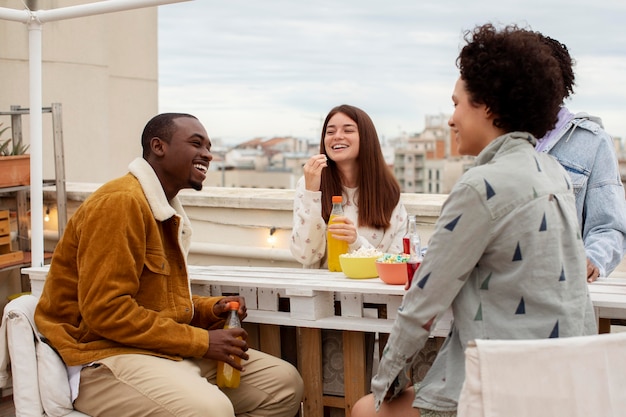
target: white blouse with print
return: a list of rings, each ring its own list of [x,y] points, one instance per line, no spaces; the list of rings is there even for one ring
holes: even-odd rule
[[[305,268],[322,268],[327,267],[326,245],[326,224],[321,215],[321,191],[313,192],[305,189],[304,177],[301,177],[297,183],[294,202],[293,223],[290,246],[291,253]],[[354,199],[358,189],[343,187],[343,202],[344,215],[352,220],[357,226],[357,241],[349,246],[349,250],[353,251],[363,247],[368,248],[374,248],[386,253],[403,253],[402,239],[406,231],[407,213],[403,204],[400,201],[393,211],[390,220],[390,227],[386,230],[362,226],[358,226],[358,206]]]

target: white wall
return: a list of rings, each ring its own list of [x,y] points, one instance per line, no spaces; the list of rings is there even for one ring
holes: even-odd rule
[[[130,161],[140,154],[140,134],[147,120],[158,112],[157,7],[73,19],[44,24],[42,33],[43,45],[43,107],[55,102],[62,103],[66,178],[70,181],[102,182],[124,174]],[[0,20],[0,111],[8,111],[11,105],[29,106],[28,32],[25,24]],[[53,178],[54,172],[50,114],[44,114],[44,178]],[[94,2],[90,0],[54,0],[39,2],[39,7],[49,9]],[[25,4],[20,0],[0,0],[0,7],[22,10]],[[25,142],[29,141],[29,119],[26,115],[22,121],[25,134]],[[10,117],[4,116],[0,120],[5,126],[10,125]]]
[[[202,191],[184,190],[179,194],[193,227],[192,244],[189,260],[191,264],[207,265],[212,264],[220,265],[299,266],[289,252],[289,242],[293,219],[293,189],[257,189],[204,187]],[[413,194],[408,193],[401,197],[409,213],[417,215],[418,226],[423,242],[427,242],[432,233],[434,224],[439,215],[445,195]],[[80,203],[97,188],[100,184],[68,183],[68,215],[71,216]],[[53,218],[46,226],[46,250],[52,250],[57,239],[56,232],[54,201],[51,201],[51,214]],[[268,244],[267,239],[271,227],[276,228],[274,246]],[[54,193],[46,191],[45,196],[46,201],[54,199]]]

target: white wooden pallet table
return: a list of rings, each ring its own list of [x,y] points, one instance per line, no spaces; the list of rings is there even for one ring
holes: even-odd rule
[[[221,266],[204,266],[190,265],[188,269],[193,293],[200,295],[212,295],[237,294],[245,296],[248,309],[247,322],[259,323],[261,349],[280,356],[280,325],[296,327],[297,340],[298,366],[305,382],[305,416],[323,416],[324,406],[344,408],[348,417],[353,404],[366,393],[365,344],[365,332],[389,333],[405,291],[403,285],[387,285],[379,279],[351,279],[340,273],[317,269],[269,267]],[[343,340],[345,393],[343,398],[323,395],[322,372],[321,329],[342,330]],[[597,319],[626,319],[626,275],[607,278],[601,278],[588,286]],[[22,269],[22,273],[30,275],[32,293],[38,296],[41,292],[49,266]],[[432,336],[445,337],[449,330],[453,315],[448,311],[438,321],[432,332]],[[281,309],[281,300],[288,299],[288,309]]]
[[[405,291],[403,285],[388,285],[378,278],[366,279],[350,279],[340,272],[331,272],[319,269],[215,266],[188,266],[193,293],[206,295],[239,294],[245,296],[249,317],[245,320],[259,323],[330,329],[389,333],[394,321]],[[442,317],[432,332],[433,336],[445,337],[449,331],[451,319],[451,312]],[[279,311],[279,298],[288,298],[290,307],[288,312]],[[384,313],[383,317],[373,316],[372,306],[379,306]],[[340,314],[335,314],[335,303],[339,305]]]
[[[193,293],[197,294],[212,295],[236,294],[245,295],[248,312],[247,322],[259,323],[261,328],[260,347],[273,345],[271,341],[280,339],[279,325],[296,326],[297,342],[298,368],[305,382],[304,411],[305,416],[324,416],[324,405],[344,409],[347,417],[354,403],[367,392],[367,381],[365,334],[369,332],[389,333],[393,324],[405,291],[403,285],[389,285],[377,278],[367,279],[350,279],[340,272],[331,272],[321,269],[222,266],[188,266]],[[323,386],[321,329],[342,330],[344,387],[343,397],[324,395]],[[449,331],[452,317],[450,312],[439,320],[432,332],[433,336],[445,337]],[[279,311],[279,298],[286,298],[289,302],[288,311]],[[269,353],[280,355],[280,351],[269,349]],[[339,311],[336,315],[336,305]]]
[[[610,319],[626,319],[626,279],[617,274],[606,278],[600,278],[594,282],[589,284],[589,288],[590,296],[593,302],[596,319],[598,323],[598,328],[600,333],[606,333],[610,332]]]

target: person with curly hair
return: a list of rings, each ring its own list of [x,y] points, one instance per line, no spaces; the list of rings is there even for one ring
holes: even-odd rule
[[[587,256],[587,280],[592,283],[600,276],[609,276],[626,255],[626,201],[613,140],[603,127],[601,119],[583,112],[573,114],[565,105],[561,106],[555,128],[537,141],[536,150],[551,155],[557,159],[570,175],[573,184],[579,221]],[[574,62],[566,46],[557,40],[537,33],[540,39],[551,48],[561,68],[564,87],[563,101],[573,94],[575,85]]]
[[[455,109],[449,123],[460,153],[476,156],[475,163],[456,183],[443,206],[425,256],[400,307],[376,374],[372,379],[372,393],[356,402],[351,417],[379,416],[456,416],[461,389],[465,379],[464,350],[470,341],[476,339],[541,339],[596,334],[596,326],[592,304],[587,291],[585,253],[579,229],[571,180],[562,166],[553,157],[534,151],[536,139],[555,126],[564,88],[560,68],[550,49],[531,30],[512,25],[499,29],[491,24],[485,24],[465,33],[465,44],[456,60],[461,73],[453,91],[452,99]],[[423,382],[412,386],[408,371],[429,336],[431,327],[451,305],[454,318],[450,332]]]

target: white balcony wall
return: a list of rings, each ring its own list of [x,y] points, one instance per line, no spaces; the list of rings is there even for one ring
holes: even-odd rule
[[[289,242],[292,222],[293,190],[205,187],[202,191],[184,190],[180,196],[193,227],[192,245],[189,260],[192,264],[209,265],[300,266],[289,253]],[[446,195],[403,194],[402,199],[409,213],[416,215],[423,242],[428,242],[434,225]],[[99,184],[68,183],[68,215],[71,216],[81,202],[97,188]],[[44,199],[50,202],[51,210],[51,221],[46,224],[46,250],[52,250],[57,240],[55,217],[54,193],[46,191]],[[271,228],[275,228],[275,241],[272,246],[267,240]]]

